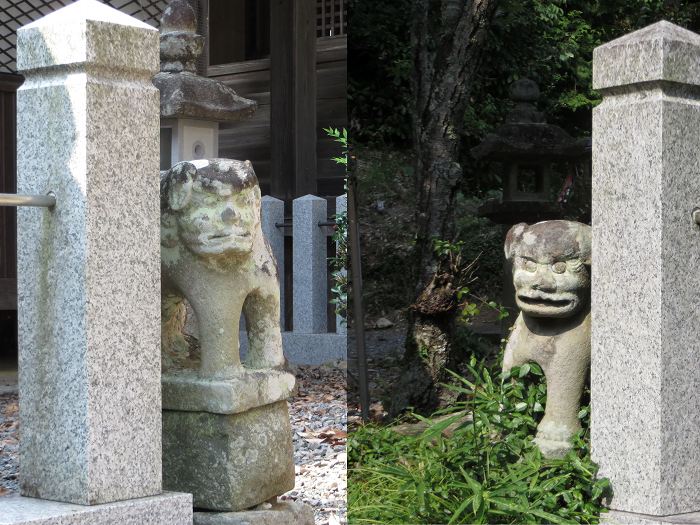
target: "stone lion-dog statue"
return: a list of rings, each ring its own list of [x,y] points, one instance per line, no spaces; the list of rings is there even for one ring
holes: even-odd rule
[[[517,224],[509,230],[505,243],[505,256],[512,264],[516,303],[520,310],[506,347],[503,365],[504,372],[533,360],[543,368],[547,384],[547,400],[544,416],[539,424],[535,441],[545,457],[563,457],[571,447],[570,439],[581,427],[578,417],[580,401],[590,364],[591,345],[590,334],[590,295],[591,227],[578,222],[558,220],[540,222],[530,226],[524,223]]]
[[[245,317],[250,346],[246,367],[254,369],[281,368],[285,365],[280,328],[280,296],[276,264],[261,229],[261,193],[251,162],[226,159],[208,159],[180,163],[161,173],[162,334],[163,355],[181,354],[189,349],[183,334],[186,313],[183,298],[189,302],[196,316],[201,349],[200,378],[225,379],[233,377],[242,367],[239,351],[239,323],[242,312]]]

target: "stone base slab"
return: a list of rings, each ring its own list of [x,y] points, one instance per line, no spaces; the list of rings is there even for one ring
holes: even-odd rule
[[[347,360],[347,334],[331,333],[303,334],[305,333],[291,332],[282,332],[283,347],[285,356],[291,364],[318,365]],[[242,359],[247,353],[247,334],[242,333],[240,337],[240,350]]]
[[[192,503],[191,494],[167,493],[161,495],[90,506],[86,506],[18,496],[10,496],[0,497],[0,525],[152,525],[191,525],[193,520]]]
[[[656,516],[611,510],[608,512],[601,514],[601,523],[612,525],[667,525],[671,524],[700,525],[700,512],[696,512],[662,516]]]
[[[286,400],[237,414],[225,415],[202,412],[163,411],[163,486],[168,490],[192,493],[195,508],[218,511],[237,511],[247,509],[269,500],[294,488],[294,468],[291,424]]]
[[[266,505],[270,508],[250,510],[239,512],[226,512],[222,513],[210,512],[194,512],[194,525],[314,525],[314,516],[313,509],[306,504],[294,502],[280,502]]]
[[[288,372],[269,369],[247,369],[243,368],[238,376],[230,379],[213,379],[201,378],[195,370],[168,371],[162,374],[162,406],[164,410],[200,412],[209,412],[215,414],[235,414],[244,412],[254,408],[288,399],[292,394],[296,378]]]

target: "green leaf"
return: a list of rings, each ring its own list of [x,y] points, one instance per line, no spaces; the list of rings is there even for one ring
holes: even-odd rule
[[[456,414],[451,417],[441,421],[437,423],[430,422],[430,426],[423,432],[423,437],[426,439],[431,439],[441,434],[450,426],[461,419],[465,415],[461,414]]]
[[[460,505],[456,510],[454,514],[448,523],[448,525],[452,525],[457,523],[462,514],[466,509],[472,501],[472,498],[466,498]]]

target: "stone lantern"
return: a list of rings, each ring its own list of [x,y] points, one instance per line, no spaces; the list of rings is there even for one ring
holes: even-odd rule
[[[523,222],[530,224],[542,221],[562,218],[563,212],[561,205],[562,193],[572,186],[578,169],[583,173],[585,188],[590,186],[590,138],[575,139],[559,126],[547,123],[543,113],[537,110],[535,105],[541,93],[535,81],[525,78],[513,82],[510,95],[515,105],[506,118],[506,122],[493,133],[486,136],[482,142],[470,151],[475,159],[500,164],[503,186],[502,198],[488,200],[478,208],[479,215],[503,226],[503,237],[511,225]],[[502,336],[516,319],[518,310],[515,304],[511,264],[504,260],[502,303],[510,313],[499,328]]]
[[[160,169],[164,170],[181,161],[218,157],[219,123],[236,121],[251,116],[256,109],[256,102],[239,96],[231,89],[219,81],[197,75],[196,64],[203,50],[204,38],[196,33],[197,22],[195,12],[186,0],[172,0],[162,14],[160,44],[161,70],[154,78],[154,84],[160,91],[161,133],[160,158]]]
[[[544,220],[561,218],[561,209],[553,192],[558,190],[566,178],[572,178],[577,164],[581,164],[590,152],[590,139],[574,139],[559,126],[547,123],[542,112],[537,111],[535,104],[540,94],[537,84],[533,80],[522,78],[511,85],[511,98],[515,103],[515,107],[508,115],[505,123],[493,133],[486,136],[480,144],[471,150],[472,155],[478,160],[500,163],[503,182],[503,197],[485,202],[479,209],[479,214],[499,224],[510,225],[520,222],[532,223]]]

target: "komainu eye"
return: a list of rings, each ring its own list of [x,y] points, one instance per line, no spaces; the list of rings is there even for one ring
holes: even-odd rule
[[[565,262],[560,261],[553,264],[552,269],[555,273],[561,274],[565,272],[567,268],[567,266]]]
[[[537,265],[534,261],[530,260],[525,260],[524,263],[524,267],[526,271],[534,273],[537,269]]]

